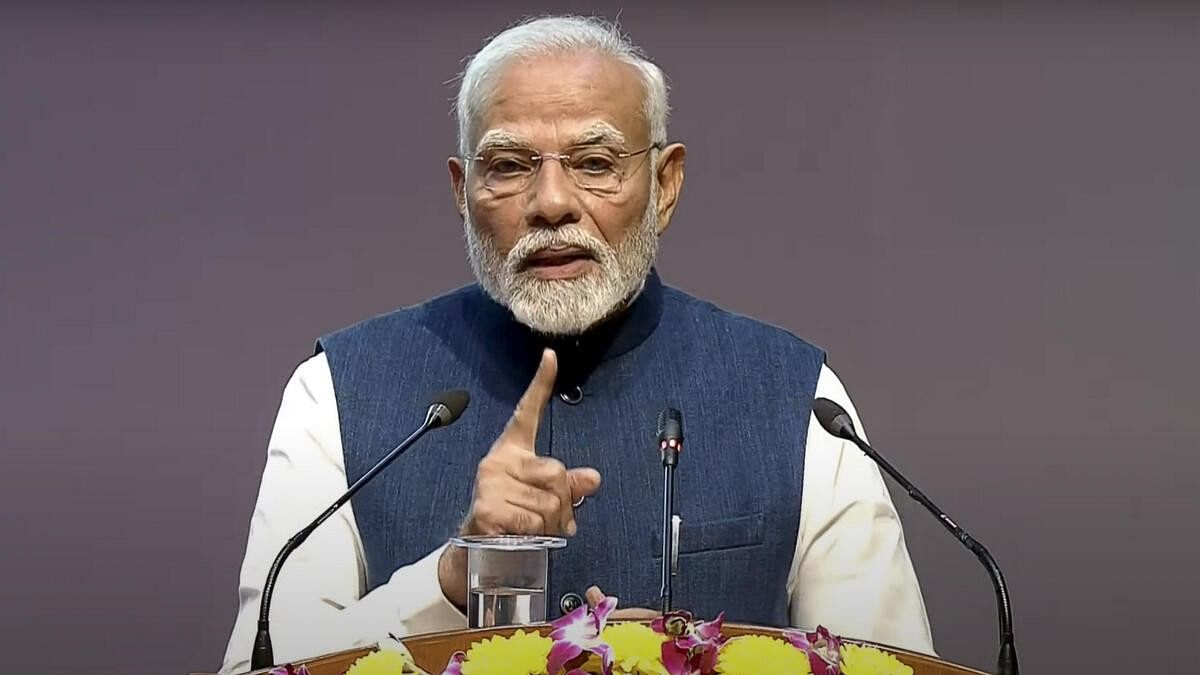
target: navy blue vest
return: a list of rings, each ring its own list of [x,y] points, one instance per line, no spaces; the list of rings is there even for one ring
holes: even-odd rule
[[[798,532],[805,443],[814,392],[825,353],[785,331],[730,313],[662,284],[652,272],[642,293],[624,314],[577,339],[550,342],[521,325],[474,285],[410,308],[379,316],[321,338],[317,344],[330,360],[349,482],[358,478],[423,419],[429,394],[458,387],[471,391],[471,406],[454,426],[432,432],[355,497],[352,504],[365,551],[369,590],[385,583],[396,568],[413,563],[453,536],[468,510],[477,465],[503,427],[532,376],[544,345],[559,352],[558,392],[544,411],[536,451],[572,466],[594,466],[603,475],[602,489],[576,512],[579,533],[551,556],[547,609],[555,617],[560,596],[596,584],[627,606],[659,606],[662,468],[656,441],[656,417],[665,406],[682,410],[687,440],[676,476],[677,510],[681,517],[680,570],[674,586],[676,606],[710,618],[723,609],[730,620],[786,626],[788,617],[786,585]]]

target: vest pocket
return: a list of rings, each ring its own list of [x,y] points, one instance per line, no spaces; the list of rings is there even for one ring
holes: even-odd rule
[[[686,518],[681,522],[679,541],[679,555],[720,551],[758,545],[762,544],[764,536],[764,518],[762,512],[722,519],[697,522],[689,522]],[[652,555],[656,559],[661,559],[662,539],[661,526],[654,531],[653,539],[654,543]]]

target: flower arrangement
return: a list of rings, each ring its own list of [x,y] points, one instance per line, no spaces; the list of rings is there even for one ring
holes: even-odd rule
[[[508,637],[494,636],[475,643],[465,652],[456,652],[440,675],[891,675],[912,675],[913,670],[891,654],[875,648],[845,642],[821,626],[814,632],[783,630],[783,639],[762,635],[725,636],[722,631],[723,613],[710,621],[697,621],[686,611],[671,612],[647,624],[635,622],[607,622],[618,601],[610,596],[593,609],[581,607],[551,623],[549,637],[534,631],[518,630]],[[375,675],[428,674],[416,667],[406,651],[384,650],[360,658],[345,675]],[[305,675],[304,671],[279,669],[271,675]]]

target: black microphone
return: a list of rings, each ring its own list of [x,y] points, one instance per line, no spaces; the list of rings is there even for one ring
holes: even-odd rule
[[[660,412],[658,420],[658,437],[662,462],[664,469],[662,563],[662,572],[660,593],[663,614],[671,611],[673,599],[672,573],[674,535],[673,528],[674,504],[674,470],[683,447],[683,425],[681,412],[673,408],[666,408]]]
[[[469,393],[463,390],[452,390],[436,395],[428,409],[425,420],[418,428],[350,486],[335,502],[308,525],[287,541],[276,557],[268,573],[263,589],[256,635],[251,658],[251,670],[257,670],[275,666],[269,628],[269,614],[271,599],[277,578],[286,559],[311,535],[314,530],[331,516],[359,490],[430,430],[447,426],[456,421],[469,404],[470,398]]]
[[[813,412],[824,429],[832,435],[854,442],[861,450],[907,491],[909,496],[933,514],[946,529],[978,558],[987,570],[994,587],[999,615],[999,644],[998,675],[1019,675],[1019,669],[1013,635],[1011,607],[1007,587],[998,564],[988,550],[959,526],[874,449],[859,437],[849,414],[838,403],[826,398],[819,398],[814,401]]]

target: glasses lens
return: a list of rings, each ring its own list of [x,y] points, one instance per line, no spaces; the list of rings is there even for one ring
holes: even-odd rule
[[[585,189],[603,192],[615,192],[620,190],[622,179],[619,152],[604,146],[585,146],[573,149],[568,153],[567,162],[569,169],[579,186]]]
[[[478,158],[478,167],[482,174],[485,187],[497,193],[513,193],[521,191],[536,170],[536,162],[532,151],[517,149],[507,149],[501,148],[487,151]]]

